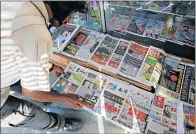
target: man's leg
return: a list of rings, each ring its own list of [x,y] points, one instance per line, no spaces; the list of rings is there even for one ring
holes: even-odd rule
[[[25,126],[31,127],[34,129],[48,130],[52,131],[56,131],[62,129],[69,131],[75,131],[79,130],[82,126],[82,122],[80,120],[76,119],[67,119],[57,114],[53,113],[48,113],[44,111],[39,107],[32,103],[25,100],[22,100],[12,96],[9,96],[4,105],[1,109],[1,119],[8,119],[8,122],[10,126],[17,127],[27,127]]]

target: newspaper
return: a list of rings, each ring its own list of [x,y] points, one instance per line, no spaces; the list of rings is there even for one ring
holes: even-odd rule
[[[129,47],[130,43],[131,42],[121,39],[120,40],[118,46],[112,55],[107,65],[108,67],[114,70],[115,70],[115,73],[119,67],[121,62],[125,55]]]
[[[148,50],[148,47],[142,46],[132,41],[130,46],[128,50],[125,55],[124,59],[122,61],[121,65],[120,65],[118,73],[121,75],[129,78],[136,77],[139,70],[141,66],[145,56]]]
[[[92,55],[100,43],[104,38],[105,36],[104,34],[92,31],[85,42],[84,43],[80,48],[80,49],[76,54],[76,58],[82,60],[82,61],[86,61],[89,60]]]
[[[119,14],[115,14],[112,18],[108,24],[108,28],[111,29],[116,30],[122,32],[124,32],[125,31],[127,26],[129,23],[131,18],[128,16],[123,15]]]
[[[186,102],[190,104],[195,105],[195,67],[187,66],[186,67],[184,75],[184,78],[182,86],[180,100]]]
[[[58,52],[58,49],[61,50],[65,47],[72,38],[77,32],[79,30],[80,26],[72,24],[66,23],[68,24],[65,24],[56,29],[52,32],[52,40],[58,45],[54,46],[54,50],[57,50]]]
[[[195,128],[196,123],[195,122],[195,107],[193,106],[182,102],[181,104],[180,102],[180,107],[178,109],[179,113],[178,118],[178,127],[177,125],[178,130],[177,133],[193,134],[195,134],[196,133]]]
[[[143,35],[145,28],[145,27],[147,23],[147,19],[138,17],[137,16],[133,16],[129,24],[126,29],[126,32],[137,35],[144,36],[144,33]]]
[[[160,89],[156,94],[153,105],[152,105],[150,113],[150,119],[146,130],[147,133],[151,133],[147,131],[151,131],[155,133],[175,133],[177,132],[177,125],[178,105],[178,101],[176,98],[169,96],[168,97],[165,93],[164,95]],[[157,126],[160,126],[156,128],[152,127],[148,127],[148,126],[152,124],[157,124]],[[164,90],[163,92],[165,92]],[[161,132],[160,131],[161,129]]]
[[[161,40],[159,39],[163,30],[164,26],[164,22],[162,21],[158,21],[150,19],[147,21],[147,23],[145,27],[144,35],[147,37],[157,39]]]
[[[108,80],[105,87],[100,99],[99,103],[96,109],[96,112],[99,113],[105,117],[105,118],[113,123],[117,123],[117,118],[124,103],[126,98],[127,92],[128,94],[129,84],[127,83],[116,79],[112,79],[112,78]]]
[[[175,38],[177,42],[181,42],[192,46],[195,46],[195,28],[194,26],[186,25],[182,23],[180,23],[177,28],[175,36]]]
[[[77,90],[80,85],[81,85],[85,78],[88,72],[88,69],[76,64],[71,62],[64,71],[65,74],[60,76],[57,80],[53,85],[52,88],[58,92],[61,93],[65,94],[68,93],[76,93]]]
[[[113,37],[109,35],[106,35],[106,36],[95,51],[91,57],[89,61],[89,63],[93,63],[91,64],[96,65],[100,66],[98,65],[105,67],[110,58],[112,54],[116,48],[118,44],[119,40],[118,39]]]
[[[146,85],[152,86],[156,88],[157,85],[161,75],[161,71],[163,66],[166,54],[164,51],[158,48],[157,48],[150,46],[150,47],[142,64],[136,77],[140,80],[146,83]]]
[[[98,103],[102,92],[106,83],[108,78],[104,75],[100,73],[96,72],[92,70],[89,70],[89,71],[86,77],[82,83],[82,84],[78,89],[76,93],[76,94],[80,96],[87,101],[84,103],[88,105],[84,105],[88,108],[92,110],[94,110],[94,109]]]
[[[184,73],[185,69],[185,65],[184,65],[177,61],[173,60],[169,58],[165,58],[164,66],[163,67],[162,71],[162,75],[160,79],[160,83],[159,85],[166,88],[179,94],[180,93],[183,81]]]
[[[151,105],[154,97],[154,94],[143,90],[132,85],[131,86],[129,91],[129,95],[128,95],[125,103],[118,117],[118,122],[129,129],[131,129],[128,131],[135,133],[144,133],[147,124],[147,120],[150,110]]]
[[[71,57],[74,57],[76,54],[80,49],[84,42],[85,42],[91,31],[86,29],[80,29],[76,36],[71,41],[63,50],[63,54],[67,55]]]

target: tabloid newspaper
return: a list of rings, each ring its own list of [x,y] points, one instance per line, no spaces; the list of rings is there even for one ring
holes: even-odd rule
[[[101,96],[99,103],[96,109],[96,113],[97,112],[104,116],[105,118],[113,123],[117,123],[117,118],[124,103],[126,98],[127,92],[128,94],[129,85],[128,83],[115,79],[109,79],[106,84],[104,91]]]
[[[133,34],[135,34],[140,36],[144,36],[144,32],[146,24],[147,24],[147,19],[135,16],[133,16],[129,24],[126,29],[126,32]]]
[[[138,73],[136,77],[140,80],[146,83],[146,85],[152,86],[156,88],[157,85],[161,75],[161,71],[163,67],[164,62],[166,54],[164,51],[158,48],[150,46],[150,47],[146,55],[141,67],[140,68]]]
[[[83,44],[85,42],[91,31],[86,29],[80,29],[79,31],[66,47],[63,48],[63,54],[67,55],[71,57],[74,57],[78,51],[79,51]]]
[[[94,65],[102,66],[104,68],[109,60],[112,54],[116,48],[118,44],[119,41],[120,40],[109,35],[106,35],[102,42],[100,44],[95,51],[91,57],[89,61],[89,63],[93,64]]]
[[[178,130],[177,133],[193,134],[195,134],[196,133],[195,128],[196,123],[195,122],[195,106],[191,105],[186,103],[180,102],[180,107],[178,109],[179,112],[177,113],[179,113],[178,118],[178,127],[177,125]]]
[[[136,77],[139,70],[142,64],[146,54],[148,50],[148,47],[142,46],[132,41],[131,42],[131,43],[128,49],[128,50],[125,55],[124,59],[123,59],[119,68],[118,74],[119,73],[121,75],[129,78]]]
[[[72,24],[67,23],[67,24],[62,25],[58,28],[53,31],[52,34],[52,39],[56,44],[56,46],[54,46],[54,51],[62,50],[69,42],[78,31],[80,27],[80,26]]]
[[[177,128],[178,106],[178,101],[175,97],[175,95],[173,98],[172,94],[166,95],[167,92],[173,92],[164,88],[159,89],[156,94],[155,97],[153,104],[151,108],[148,125],[147,124],[146,133],[148,134],[155,133],[153,134],[164,133],[175,133],[177,132]],[[153,126],[151,125],[154,124]],[[164,91],[165,90],[167,91]],[[156,126],[158,127],[155,127]]]
[[[149,115],[150,110],[154,96],[154,94],[143,90],[139,88],[132,85],[131,84],[125,103],[122,108],[120,113],[118,117],[118,120],[119,124],[120,124],[127,127],[129,132],[138,133],[144,133],[147,123],[147,119]]]
[[[119,43],[116,49],[109,60],[108,64],[107,65],[107,66],[116,72],[117,72],[118,68],[119,68],[120,64],[124,57],[129,47],[130,43],[131,42],[121,39],[120,39]]]
[[[76,54],[76,58],[82,60],[82,61],[86,61],[89,60],[92,55],[96,49],[99,45],[101,41],[105,38],[105,35],[104,34],[92,31],[84,43],[80,48],[78,52]]]
[[[108,28],[111,29],[116,30],[120,32],[124,32],[125,31],[127,26],[129,23],[131,19],[129,16],[127,16],[119,14],[115,14],[112,18],[108,24]]]

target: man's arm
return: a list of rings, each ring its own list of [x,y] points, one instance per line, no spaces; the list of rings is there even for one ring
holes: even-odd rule
[[[23,88],[22,89],[22,94],[32,100],[34,100],[40,102],[52,102],[63,103],[67,105],[72,108],[82,108],[83,104],[82,101],[83,99],[73,94],[61,94],[53,92],[38,91],[34,91]]]

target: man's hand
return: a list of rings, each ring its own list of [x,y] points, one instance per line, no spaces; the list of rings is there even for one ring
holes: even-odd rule
[[[55,76],[59,77],[63,72],[64,74],[64,72],[63,68],[56,65],[54,65],[52,72],[53,72]]]
[[[84,98],[78,97],[80,96],[73,94],[68,94],[70,93],[64,95],[67,96],[65,98],[62,102],[71,108],[77,108],[75,109],[80,108],[82,108],[84,105],[83,101],[82,103],[83,99]]]

